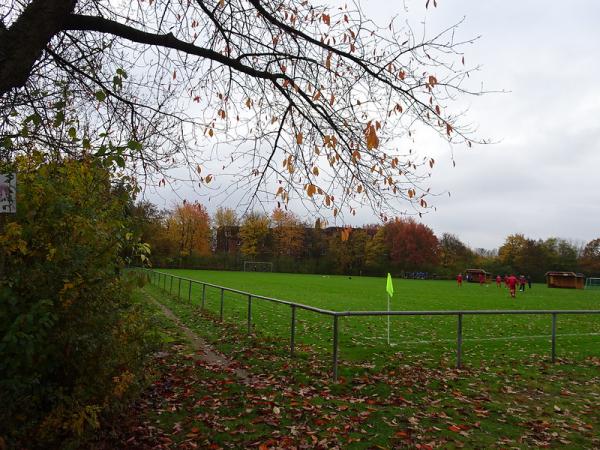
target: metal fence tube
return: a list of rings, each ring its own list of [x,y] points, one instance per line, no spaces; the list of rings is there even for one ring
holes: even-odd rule
[[[174,277],[171,274],[170,279],[170,287],[169,294],[172,294],[173,280]]]
[[[290,356],[292,357],[294,356],[295,346],[295,339],[296,311],[296,307],[295,305],[291,305],[291,325],[290,346]]]
[[[206,294],[206,285],[204,282],[202,285],[202,300],[201,307],[203,310],[205,306]]]
[[[456,359],[457,357],[456,364],[456,365],[459,370],[462,366],[462,321],[463,317],[462,314],[458,314],[457,335],[457,354]]]
[[[248,328],[247,332],[249,336],[251,334],[252,320],[252,295],[248,295],[248,305],[247,324]]]
[[[353,311],[335,312],[334,314],[345,316],[407,316],[416,315],[425,316],[454,315],[460,314],[467,315],[527,315],[550,314],[556,313],[559,314],[600,314],[600,310],[446,310],[432,310],[428,311]]]
[[[556,328],[557,314],[553,312],[552,317],[552,342],[551,353],[552,363],[556,363]]]
[[[333,318],[333,380],[337,382],[338,374],[338,336],[339,332],[338,325],[338,315],[334,315]]]
[[[181,299],[181,283],[182,279],[180,278],[178,278],[178,299]]]
[[[188,301],[191,302],[191,292],[192,286],[192,282],[190,279],[189,283],[188,296]]]
[[[220,320],[223,321],[224,305],[224,289],[221,289],[220,302]]]

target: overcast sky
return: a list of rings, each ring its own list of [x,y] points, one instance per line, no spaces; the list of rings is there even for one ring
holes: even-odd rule
[[[561,237],[584,243],[600,236],[600,66],[600,1],[590,0],[551,1],[531,0],[437,0],[438,7],[425,10],[425,0],[363,0],[363,10],[378,23],[386,25],[393,14],[408,17],[414,30],[424,18],[431,33],[466,18],[460,29],[460,38],[480,37],[466,52],[466,61],[483,66],[476,76],[485,89],[505,92],[468,99],[469,120],[479,126],[478,136],[496,141],[494,145],[455,148],[453,168],[448,145],[441,140],[431,142],[432,148],[427,151],[438,160],[430,182],[434,191],[452,193],[432,200],[438,210],[423,216],[422,222],[431,227],[438,236],[445,232],[453,233],[470,246],[491,249],[499,247],[509,233],[522,233],[531,238]],[[350,222],[355,225],[378,222],[374,215],[364,209]],[[172,207],[175,196],[163,192],[162,199],[151,194],[149,198],[162,207]],[[183,197],[194,200],[192,191]],[[208,205],[211,212],[217,207]]]

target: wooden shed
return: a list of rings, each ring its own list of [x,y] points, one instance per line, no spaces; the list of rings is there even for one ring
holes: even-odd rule
[[[582,289],[584,288],[585,278],[584,274],[572,272],[554,271],[550,271],[545,274],[548,287],[553,288],[559,288]]]
[[[485,282],[487,283],[491,282],[491,274],[482,269],[468,269],[465,271],[466,277],[466,278],[468,282],[479,283],[480,275],[484,274],[485,278]]]

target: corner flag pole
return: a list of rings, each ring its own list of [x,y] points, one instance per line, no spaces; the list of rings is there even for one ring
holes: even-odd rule
[[[388,347],[390,344],[390,317],[388,314],[387,319],[387,341]],[[390,309],[390,297],[388,293],[387,300],[387,310],[389,313]]]
[[[394,292],[391,275],[392,274],[388,273],[387,278],[386,288],[387,296],[387,311],[389,312],[390,311],[390,307],[391,297],[392,297]],[[388,313],[387,317],[387,342],[389,346],[390,344],[390,316]]]

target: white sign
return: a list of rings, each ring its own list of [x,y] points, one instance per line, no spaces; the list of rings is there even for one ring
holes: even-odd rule
[[[16,213],[16,173],[10,173],[8,174],[0,174],[0,213]]]

